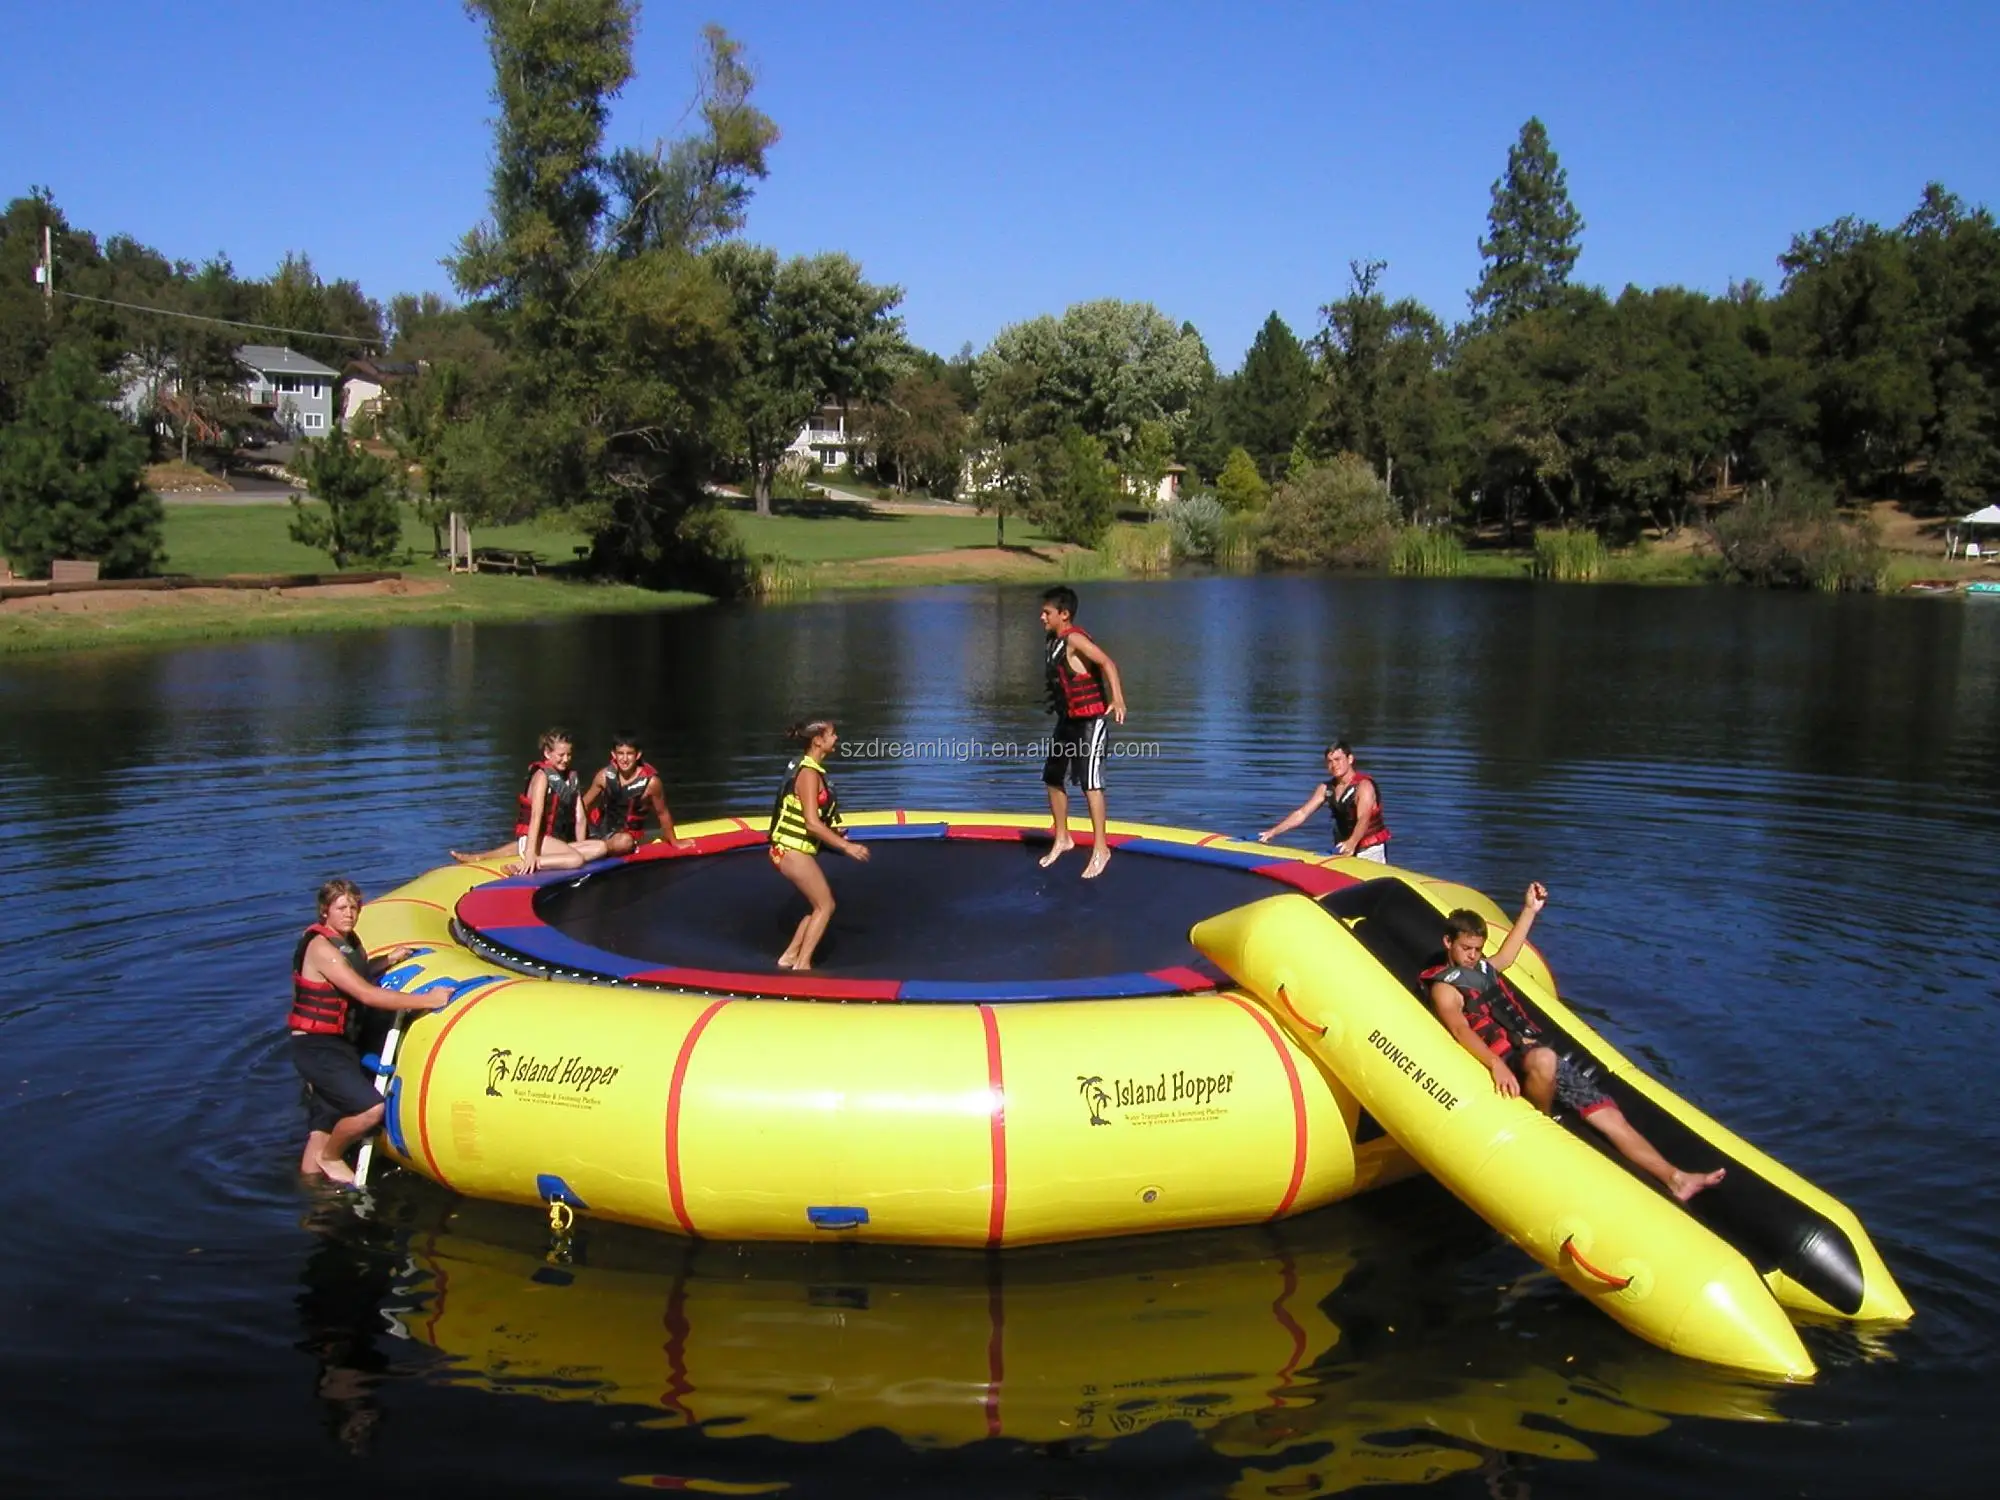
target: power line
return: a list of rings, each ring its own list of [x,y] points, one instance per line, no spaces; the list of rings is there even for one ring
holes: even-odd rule
[[[330,333],[314,330],[284,327],[148,306],[81,294],[65,290],[57,290],[56,296],[133,311],[233,327],[354,343],[375,348],[381,343],[381,339]]]

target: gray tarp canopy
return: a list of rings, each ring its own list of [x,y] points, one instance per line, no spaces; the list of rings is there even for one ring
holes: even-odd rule
[[[1962,552],[1968,556],[1995,555],[1995,543],[1990,535],[1983,544],[1979,539],[1982,531],[2000,532],[2000,503],[1987,505],[1953,522],[1947,529],[1947,557],[1954,557]]]

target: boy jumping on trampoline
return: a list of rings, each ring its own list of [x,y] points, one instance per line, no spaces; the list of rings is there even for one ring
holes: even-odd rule
[[[1106,801],[1103,789],[1103,761],[1108,735],[1105,719],[1123,725],[1127,709],[1116,664],[1102,648],[1072,623],[1079,607],[1076,593],[1064,585],[1044,592],[1039,613],[1047,641],[1045,672],[1049,711],[1058,715],[1043,775],[1053,822],[1053,845],[1039,863],[1046,869],[1075,846],[1068,829],[1068,798],[1064,782],[1073,781],[1085,794],[1093,828],[1093,848],[1082,877],[1093,880],[1107,867],[1111,851],[1106,835]]]
[[[1525,1095],[1543,1113],[1551,1113],[1557,1101],[1601,1132],[1624,1157],[1661,1182],[1676,1200],[1685,1202],[1724,1179],[1724,1169],[1703,1173],[1685,1171],[1671,1164],[1631,1123],[1603,1089],[1593,1067],[1559,1054],[1543,1040],[1544,1033],[1500,973],[1517,960],[1535,918],[1549,900],[1546,888],[1537,881],[1528,886],[1522,910],[1493,959],[1483,957],[1488,934],[1485,920],[1476,912],[1460,908],[1447,915],[1443,937],[1447,961],[1421,975],[1433,1008],[1455,1040],[1491,1071],[1496,1093],[1506,1097]]]

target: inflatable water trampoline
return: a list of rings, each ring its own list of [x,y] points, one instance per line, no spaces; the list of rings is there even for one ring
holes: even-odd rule
[[[1625,1112],[1666,1150],[1728,1164],[1728,1180],[1682,1207],[1525,1101],[1501,1099],[1419,1000],[1414,978],[1436,953],[1442,911],[1469,905],[1503,930],[1507,919],[1478,892],[1418,875],[1179,829],[1112,823],[1117,856],[1099,881],[1079,881],[1080,855],[1042,871],[1049,819],[907,811],[852,815],[844,831],[876,847],[870,864],[823,860],[840,905],[814,971],[795,975],[772,965],[803,906],[768,865],[762,824],[735,818],[683,828],[692,851],[648,845],[626,860],[520,878],[480,866],[446,866],[368,905],[361,929],[371,951],[403,944],[425,950],[383,979],[395,988],[450,988],[452,1004],[412,1019],[388,1077],[384,1143],[396,1161],[454,1190],[719,1239],[857,1239],[988,1248],[1279,1219],[1426,1169],[1605,1312],[1658,1344],[1704,1359],[1796,1378],[1813,1368],[1783,1308],[1848,1318],[1905,1319],[1910,1310],[1852,1213],[1649,1080],[1568,1012],[1532,946],[1509,973],[1552,1030],[1596,1061]]]

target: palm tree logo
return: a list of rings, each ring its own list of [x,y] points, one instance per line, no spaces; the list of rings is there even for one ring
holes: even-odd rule
[[[511,1057],[511,1049],[495,1048],[490,1052],[487,1067],[487,1082],[485,1092],[489,1097],[502,1097],[502,1092],[497,1085],[510,1077],[507,1059]]]
[[[1085,1101],[1090,1114],[1090,1124],[1094,1126],[1107,1125],[1111,1122],[1102,1112],[1111,1102],[1110,1095],[1103,1089],[1101,1076],[1088,1076],[1078,1075],[1079,1092]]]

